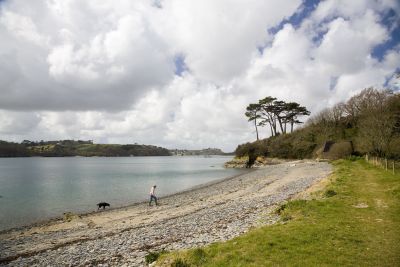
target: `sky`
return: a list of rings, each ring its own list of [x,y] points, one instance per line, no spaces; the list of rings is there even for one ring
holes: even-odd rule
[[[285,101],[293,101],[307,107],[313,114],[347,99],[367,87],[400,89],[394,74],[400,70],[400,2],[396,0],[328,0],[322,1],[302,0],[135,0],[0,0],[0,139],[14,142],[69,139],[92,140],[97,143],[131,144],[135,143],[156,145],[168,148],[197,149],[213,147],[232,152],[239,144],[255,140],[254,124],[248,122],[244,114],[247,105],[267,96],[272,96]],[[261,138],[269,137],[267,127],[260,129]]]

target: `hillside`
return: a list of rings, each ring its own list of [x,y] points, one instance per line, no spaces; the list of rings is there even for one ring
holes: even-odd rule
[[[136,144],[130,145],[108,144],[94,144],[90,141],[80,141],[69,140],[32,142],[26,140],[20,144],[0,141],[0,157],[22,157],[33,156],[54,157],[77,156],[82,156],[86,157],[95,156],[113,157],[124,156],[171,156],[168,150],[164,148],[150,145],[142,145]]]
[[[332,159],[342,158],[351,154],[368,154],[382,157],[395,158],[400,158],[400,94],[389,91],[384,91],[368,88],[351,98],[345,103],[340,103],[331,108],[326,109],[310,118],[304,126],[292,133],[280,134],[255,142],[239,145],[234,154],[239,157],[251,155],[284,158],[310,158],[321,157],[321,153]],[[332,149],[331,153],[325,153]]]

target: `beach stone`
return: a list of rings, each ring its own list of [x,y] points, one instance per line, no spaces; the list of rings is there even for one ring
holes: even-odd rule
[[[0,265],[19,266],[145,266],[145,256],[151,251],[186,249],[206,245],[214,242],[228,240],[248,231],[254,227],[277,223],[280,217],[274,213],[276,207],[294,195],[306,189],[314,183],[327,176],[331,171],[331,166],[325,162],[318,162],[296,161],[264,167],[242,175],[189,191],[163,198],[163,205],[149,208],[145,203],[119,210],[134,214],[119,220],[111,220],[109,224],[96,223],[96,216],[112,217],[118,210],[106,211],[88,218],[84,216],[73,219],[88,222],[85,227],[80,226],[52,231],[31,231],[37,234],[22,234],[29,229],[23,229],[12,234],[0,235],[0,245],[3,249],[0,258]],[[17,255],[25,251],[31,251],[31,255],[18,258],[10,262],[1,262],[2,257]]]

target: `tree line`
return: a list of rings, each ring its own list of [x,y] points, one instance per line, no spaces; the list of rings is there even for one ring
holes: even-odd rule
[[[287,133],[287,125],[290,125],[290,132],[293,132],[294,125],[302,123],[299,119],[300,116],[306,116],[310,115],[310,111],[307,110],[306,107],[302,106],[298,103],[294,102],[288,102],[282,101],[270,96],[268,96],[259,100],[258,103],[252,103],[247,106],[245,114],[249,121],[253,121],[255,127],[257,140],[259,140],[258,126],[264,126],[269,125],[271,134],[272,136],[276,136],[281,133],[283,134]]]
[[[70,146],[88,144],[93,144],[93,141],[91,140],[62,140],[44,141],[45,140],[37,141],[23,140],[20,144],[26,147],[33,146],[53,145],[59,145]]]
[[[328,141],[333,143],[350,142],[353,147],[353,154],[358,155],[368,154],[381,157],[396,159],[400,159],[400,93],[384,89],[366,88],[346,101],[325,109],[314,115],[305,123],[303,127],[297,129],[291,133],[278,135],[272,130],[274,136],[251,143],[242,144],[238,146],[235,152],[237,156],[250,155],[249,151],[253,151],[257,155],[272,157],[289,158],[311,158],[316,156],[316,152]],[[261,113],[257,113],[258,116],[253,115],[251,120],[258,119],[255,125],[259,125],[262,119]],[[280,129],[278,115],[274,116]]]
[[[310,119],[309,125],[320,129],[320,135],[322,139],[351,140],[354,142],[356,151],[362,154],[369,154],[382,157],[400,157],[400,94],[390,90],[378,90],[372,87],[365,89],[345,102],[339,103],[332,107],[323,110]]]
[[[87,141],[77,140],[43,141],[37,142],[26,140],[20,143],[16,143],[3,141],[0,140],[0,157],[28,157],[32,156],[53,157],[84,156],[84,157],[97,156],[108,157],[131,156],[170,156],[171,154],[168,149],[150,145],[144,145],[134,144],[130,145],[108,144],[94,144],[91,140]]]

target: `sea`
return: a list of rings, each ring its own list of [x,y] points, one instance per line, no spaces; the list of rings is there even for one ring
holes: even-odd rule
[[[245,170],[224,168],[223,164],[232,158],[225,156],[168,156],[164,157],[60,157],[0,158],[0,230],[5,230],[63,216],[65,212],[82,213],[97,211],[96,204],[100,202],[110,203],[113,208],[134,204],[148,200],[150,187],[157,184],[156,193],[162,202],[162,197],[186,190],[202,184],[237,175],[245,172]]]

